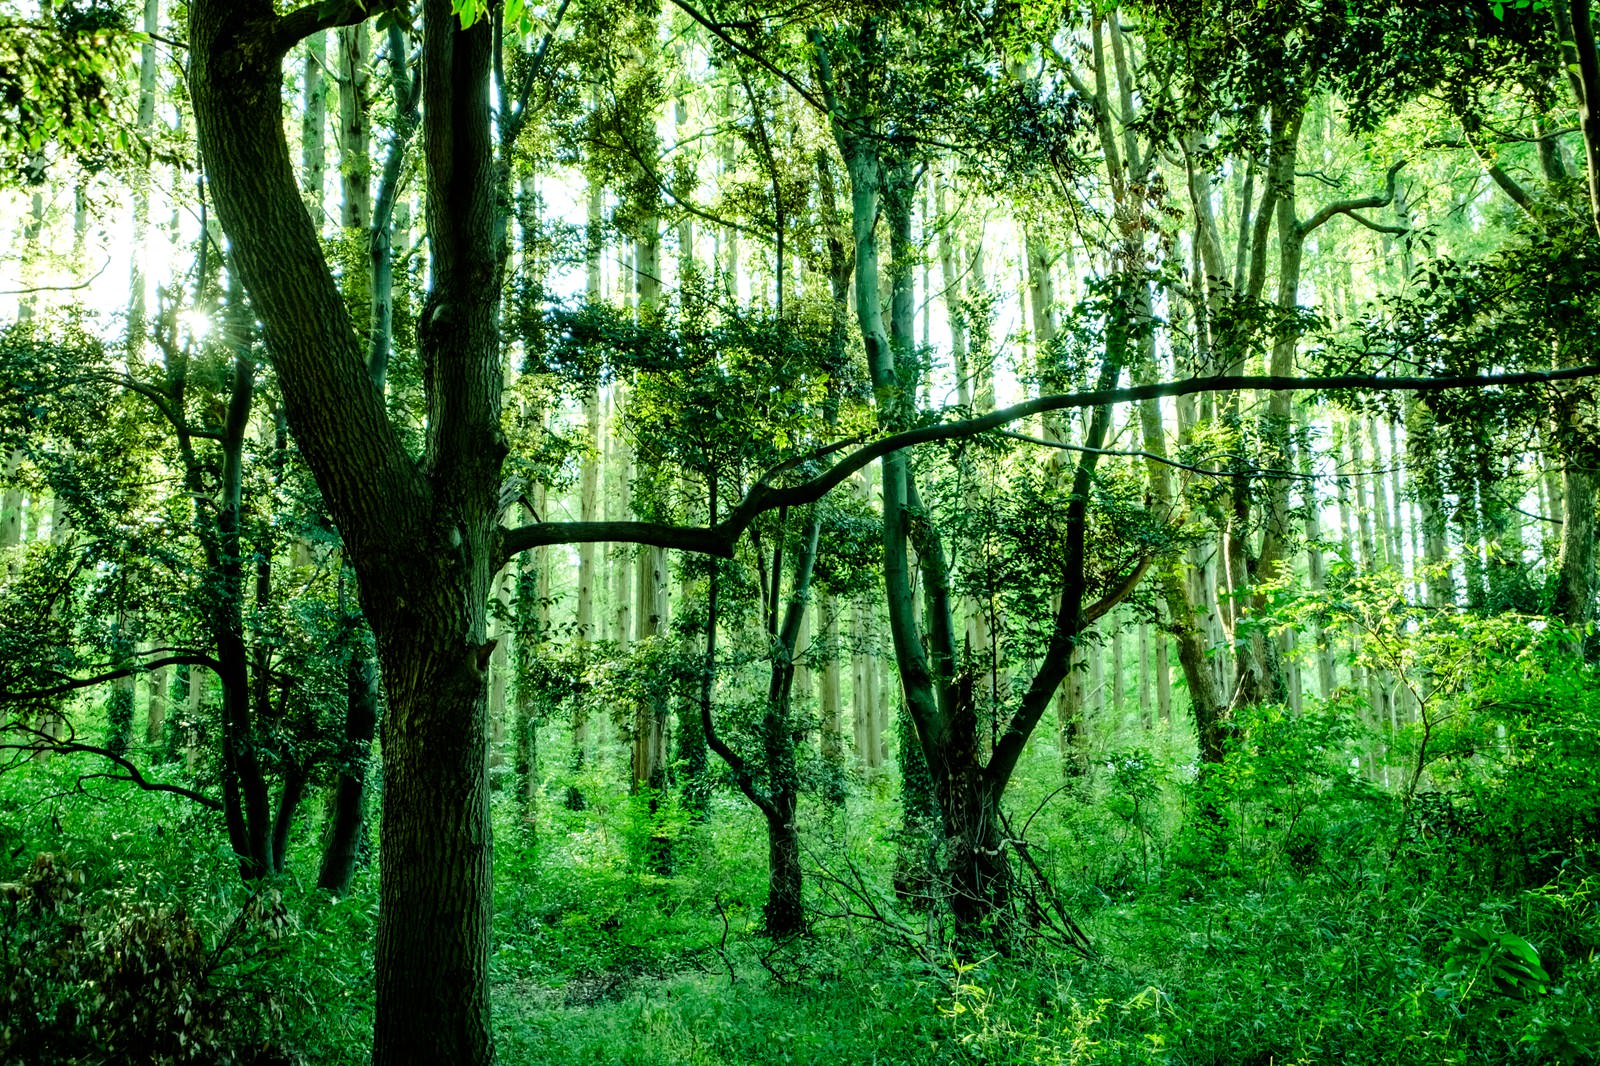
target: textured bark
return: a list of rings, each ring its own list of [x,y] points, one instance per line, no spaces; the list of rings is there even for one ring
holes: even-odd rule
[[[282,131],[281,61],[294,40],[266,0],[198,0],[190,5],[190,92],[210,188],[277,370],[289,421],[359,575],[363,607],[375,634],[388,700],[384,732],[385,790],[376,982],[375,1063],[487,1063],[492,1057],[487,998],[490,880],[484,713],[486,604],[496,556],[499,470],[506,448],[499,427],[500,374],[496,323],[504,250],[497,238],[497,191],[489,132],[490,27],[486,21],[462,31],[445,0],[425,3],[424,80],[428,218],[434,288],[420,316],[419,342],[428,410],[424,462],[416,465],[387,419],[356,335],[299,194]]]
[[[172,669],[168,667],[161,667],[150,673],[148,683],[149,692],[146,714],[146,725],[145,736],[146,744],[154,747],[161,743],[167,717]]]
[[[824,656],[819,685],[820,753],[829,775],[823,791],[826,799],[833,803],[842,803],[845,797],[843,776],[845,759],[842,731],[841,643],[839,621],[840,607],[831,596],[823,601],[821,609],[825,618],[822,651]]]
[[[341,193],[340,224],[352,241],[358,243],[364,240],[372,219],[371,178],[371,127],[368,111],[371,53],[371,38],[368,26],[363,23],[342,28],[337,32],[338,62],[339,138]]]
[[[21,541],[23,510],[23,492],[16,482],[23,460],[23,452],[21,448],[11,450],[7,457],[0,494],[0,550],[16,547]]]
[[[150,211],[150,165],[146,162],[135,166],[132,183],[133,233],[130,260],[131,273],[127,331],[130,351],[137,353],[143,347],[147,306],[147,281],[144,270]],[[137,128],[141,136],[148,137],[154,128],[157,74],[156,42],[148,39],[141,44]],[[147,36],[160,31],[160,0],[144,0],[142,29]]]
[[[1147,731],[1153,727],[1151,712],[1151,694],[1152,652],[1150,626],[1142,622],[1138,627],[1138,651],[1139,661],[1136,682],[1140,726]]]
[[[1158,630],[1155,636],[1155,680],[1158,714],[1163,727],[1171,726],[1172,698],[1170,679],[1169,641],[1164,630]]]

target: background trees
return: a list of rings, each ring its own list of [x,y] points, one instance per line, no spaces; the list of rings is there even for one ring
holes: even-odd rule
[[[1559,693],[1582,683],[1593,604],[1593,240],[1579,172],[1585,60],[1580,6],[1463,4],[1419,14],[1330,4],[930,7],[430,3],[410,6],[192,4],[183,12],[62,5],[16,15],[62,37],[104,111],[35,113],[54,81],[5,97],[29,157],[3,220],[15,234],[4,357],[5,745],[27,785],[100,790],[105,774],[200,811],[184,835],[214,842],[259,893],[314,867],[324,888],[370,894],[365,812],[378,810],[375,1058],[486,1062],[495,937],[521,944],[530,897],[625,839],[628,875],[735,930],[744,903],[705,876],[712,841],[760,869],[743,820],[753,809],[767,843],[761,925],[776,941],[849,915],[903,941],[1097,950],[1079,919],[1116,885],[1227,884],[1253,863],[1275,878],[1379,861],[1381,901],[1403,856],[1426,873],[1450,821],[1505,800],[1509,769],[1535,758],[1550,775],[1481,838],[1483,892],[1587,867],[1582,836],[1564,835],[1558,781],[1584,757]],[[1513,663],[1534,695],[1518,720],[1488,675]],[[493,889],[494,834],[517,883]]]

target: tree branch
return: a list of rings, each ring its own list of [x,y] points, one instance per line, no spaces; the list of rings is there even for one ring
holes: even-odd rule
[[[1357,209],[1384,207],[1393,201],[1396,189],[1396,175],[1406,162],[1403,158],[1387,170],[1385,193],[1336,202],[1325,206],[1300,226],[1302,235],[1308,234],[1327,222],[1337,214],[1349,215],[1370,228],[1377,228],[1374,224],[1353,213]],[[1397,232],[1408,232],[1404,228]]]
[[[36,754],[47,751],[63,754],[84,753],[98,756],[125,770],[124,774],[86,775],[80,778],[80,791],[82,781],[93,776],[128,782],[144,791],[169,793],[183,797],[213,811],[223,811],[223,805],[219,800],[183,786],[148,780],[139,768],[125,757],[100,746],[86,744],[72,740],[58,740],[38,730],[27,730],[37,738],[27,743],[12,742],[0,743],[0,750],[24,751]]]
[[[726,519],[705,527],[689,527],[650,522],[543,522],[503,531],[497,567],[519,552],[542,546],[596,542],[632,543],[731,558],[739,535],[761,514],[784,506],[797,507],[817,501],[862,468],[885,455],[908,447],[972,437],[1042,413],[1205,393],[1245,390],[1278,391],[1309,391],[1438,392],[1446,390],[1552,384],[1600,376],[1599,364],[1557,370],[1433,377],[1385,377],[1357,374],[1310,377],[1259,375],[1223,375],[1039,397],[972,418],[927,425],[895,433],[859,447],[816,477],[792,486],[773,487],[768,474],[756,483]]]
[[[395,0],[316,0],[279,17],[272,26],[269,45],[280,55],[285,54],[302,40],[324,30],[360,24],[379,12],[395,7]]]
[[[199,665],[220,673],[220,664],[212,657],[198,653],[185,653],[132,664],[85,678],[71,678],[50,687],[22,692],[0,691],[0,704],[25,702],[46,699],[102,684],[114,680],[127,677],[172,665]]]

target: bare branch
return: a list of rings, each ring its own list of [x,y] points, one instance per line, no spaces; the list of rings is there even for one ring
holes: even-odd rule
[[[23,702],[46,699],[171,665],[200,665],[219,672],[220,665],[214,658],[200,653],[185,653],[132,664],[84,678],[69,678],[57,684],[40,689],[20,692],[0,691],[0,704]]]
[[[49,291],[53,292],[62,291],[74,291],[88,288],[102,275],[109,266],[111,261],[109,257],[96,273],[83,282],[69,285],[43,285],[11,290],[0,290],[0,296],[23,295]]]
[[[1557,370],[1433,377],[1389,377],[1355,374],[1309,377],[1262,375],[1223,375],[1039,397],[967,419],[931,424],[893,434],[861,446],[816,477],[791,487],[773,487],[763,476],[724,521],[700,528],[649,522],[542,522],[509,529],[502,532],[499,563],[534,547],[592,542],[632,543],[731,558],[739,536],[759,514],[782,507],[798,507],[815,502],[876,459],[906,447],[973,437],[1043,413],[1206,393],[1246,390],[1303,391],[1439,392],[1448,390],[1552,384],[1600,376],[1600,365],[1594,364]]]
[[[99,777],[131,783],[143,791],[171,793],[190,800],[210,810],[221,811],[224,805],[218,800],[187,787],[148,780],[138,767],[124,756],[103,747],[70,740],[58,740],[39,730],[26,730],[34,739],[24,742],[0,742],[0,750],[22,751],[37,754],[46,751],[63,754],[83,753],[102,757],[125,771],[122,775],[106,773],[83,775],[79,780],[80,792],[82,781]]]
[[[1325,206],[1300,225],[1301,234],[1308,234],[1324,224],[1337,214],[1349,215],[1370,228],[1376,228],[1372,223],[1354,214],[1354,210],[1387,206],[1393,201],[1396,189],[1396,175],[1406,162],[1404,158],[1391,166],[1387,172],[1385,193],[1335,202]],[[1397,232],[1408,232],[1404,228]]]

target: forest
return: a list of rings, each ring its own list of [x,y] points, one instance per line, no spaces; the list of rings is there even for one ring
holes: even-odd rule
[[[1588,0],[0,0],[0,1064],[1166,1064],[1576,1064],[1600,1062],[1600,559],[1600,54]]]

